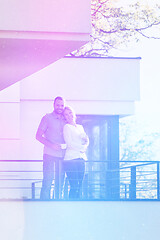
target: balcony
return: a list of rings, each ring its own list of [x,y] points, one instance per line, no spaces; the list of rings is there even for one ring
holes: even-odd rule
[[[159,189],[160,185],[159,172],[159,166],[160,162],[145,161],[131,162],[121,161],[118,168],[113,169],[109,165],[111,161],[88,161],[86,164],[86,169],[82,187],[81,198],[74,200],[81,201],[108,201],[112,200],[117,201],[123,201],[154,200],[156,201],[160,199],[160,193]],[[40,200],[40,191],[42,183],[43,174],[42,173],[42,160],[24,160],[20,161],[16,160],[0,160],[1,171],[0,174],[0,199],[3,200]],[[51,201],[68,201],[69,199],[68,195],[70,187],[67,178],[65,178],[65,183],[60,186],[59,182],[61,182],[54,179],[52,184],[51,197]],[[58,199],[56,194],[57,189],[56,183],[58,182]],[[64,189],[60,189],[62,185]]]
[[[103,177],[106,172],[104,169],[104,163],[91,162],[87,174],[89,174],[88,181],[83,187],[87,186],[87,189],[83,188],[83,197],[81,201],[77,200],[68,201],[68,199],[61,199],[57,200],[53,198],[51,201],[39,201],[39,187],[36,182],[41,182],[42,176],[42,161],[0,161],[0,162],[1,169],[0,192],[0,212],[1,236],[3,240],[15,239],[18,240],[33,240],[56,239],[69,240],[69,239],[84,240],[92,239],[93,240],[109,238],[111,240],[117,239],[122,240],[127,239],[134,240],[151,239],[158,240],[160,206],[159,201],[159,162],[121,162],[118,170],[110,170],[106,176],[110,177],[106,180],[115,181],[114,177],[118,171],[120,178],[118,179],[120,192],[119,199],[112,199],[106,195],[107,185]],[[117,185],[110,185],[109,192],[114,196],[113,194],[117,188]],[[54,193],[54,181],[53,184],[53,189],[52,193]]]

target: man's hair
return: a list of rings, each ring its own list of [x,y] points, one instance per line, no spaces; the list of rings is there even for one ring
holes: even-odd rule
[[[55,104],[56,100],[60,100],[64,101],[63,97],[59,96],[57,96],[54,100],[54,102]]]

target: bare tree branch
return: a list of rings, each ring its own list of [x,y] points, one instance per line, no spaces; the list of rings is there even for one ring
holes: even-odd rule
[[[78,56],[108,56],[110,51],[110,50],[119,48],[123,45],[131,44],[129,42],[136,42],[142,37],[140,36],[150,39],[160,39],[160,37],[154,34],[150,35],[148,30],[154,28],[159,29],[160,33],[160,6],[156,5],[155,8],[149,8],[144,6],[137,3],[133,5],[128,5],[128,9],[123,7],[119,8],[115,8],[109,6],[109,0],[92,0],[92,9],[91,7],[92,15],[92,30],[91,39],[89,43],[83,47],[78,50],[73,52],[71,55]]]

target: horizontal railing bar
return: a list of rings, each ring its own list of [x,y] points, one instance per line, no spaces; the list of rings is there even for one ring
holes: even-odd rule
[[[119,164],[124,163],[144,163],[148,164],[149,163],[153,164],[156,163],[160,163],[160,161],[151,161],[145,160],[147,161],[119,161]],[[43,160],[6,160],[2,159],[1,161],[0,159],[0,162],[43,162]],[[88,163],[101,163],[105,164],[106,163],[110,163],[110,160],[105,160],[107,161],[101,160],[103,161],[99,160],[95,160],[91,161],[89,160],[85,162]],[[113,164],[114,162],[117,163],[117,160],[114,161],[113,159],[112,162]]]
[[[23,162],[43,162],[43,160],[0,160],[0,162],[20,162],[18,163]]]
[[[23,189],[31,189],[31,187],[0,187],[0,189],[20,189],[18,190]]]
[[[160,161],[156,161],[146,160],[145,161],[141,160],[137,160],[133,161],[134,160],[126,161],[121,160],[123,161],[121,161],[120,159],[119,163],[137,163],[141,162],[154,163],[159,163]]]
[[[160,162],[160,161],[155,161],[147,160],[143,161],[145,160],[130,160],[128,161],[124,160],[120,160],[119,163],[127,163],[131,162],[131,163],[146,162],[151,162],[156,163]],[[19,161],[17,162],[22,161],[31,161],[35,162],[38,161],[42,161],[44,160],[38,159],[20,159],[22,160],[15,159],[11,160],[13,159],[1,159],[0,161]],[[102,160],[90,160],[90,159],[86,162],[104,162],[102,163],[110,162],[110,160],[104,160],[106,161]],[[112,160],[112,162],[117,162],[117,160]]]
[[[144,171],[140,170],[138,170],[135,172],[142,173],[140,172],[146,173],[144,172],[149,173],[147,172],[152,173],[152,172],[155,173],[155,171],[153,170],[142,170]],[[130,171],[121,171],[120,169],[120,172],[121,174],[126,173],[130,173],[132,171],[128,170]]]
[[[158,163],[152,162],[151,163],[147,163],[135,165],[122,167],[119,167],[119,169],[125,169],[133,167],[139,167],[151,165],[156,164]]]
[[[35,180],[33,181],[38,180],[43,180],[41,179],[0,179],[0,181],[6,181],[15,180],[19,181],[23,180],[27,181],[27,180],[31,181],[29,180]]]
[[[42,170],[40,171],[36,171],[38,170],[34,171],[33,170],[31,171],[25,171],[27,170],[23,171],[15,171],[11,170],[13,171],[0,171],[0,173],[3,172],[43,172]]]

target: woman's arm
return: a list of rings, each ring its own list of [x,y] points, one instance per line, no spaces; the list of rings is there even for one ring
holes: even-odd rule
[[[74,149],[81,152],[85,152],[87,147],[86,144],[84,144],[73,141],[71,134],[72,131],[70,127],[68,127],[70,126],[66,124],[64,127],[63,131],[64,139],[67,145],[67,148]]]
[[[89,143],[89,139],[87,135],[84,130],[83,126],[81,124],[80,127],[81,125],[82,135],[81,133],[82,139],[82,144],[86,146],[86,149],[88,147]]]

